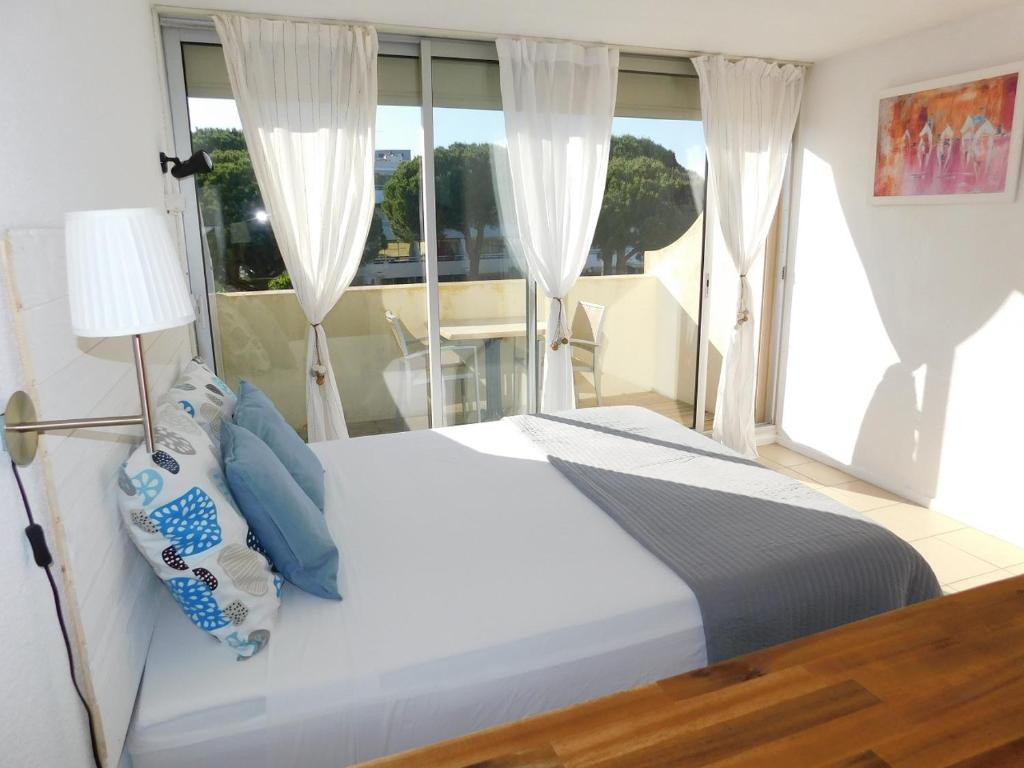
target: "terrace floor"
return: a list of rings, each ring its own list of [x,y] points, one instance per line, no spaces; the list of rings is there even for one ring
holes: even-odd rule
[[[794,478],[874,520],[911,544],[932,566],[945,592],[956,592],[1024,573],[1024,549],[976,529],[934,510],[927,509],[837,469],[777,444],[770,444],[758,447],[761,464]]]
[[[688,427],[693,427],[693,405],[650,391],[602,397],[603,405],[609,406],[618,405],[635,405],[647,408],[682,424]],[[357,437],[378,434],[383,434],[407,430],[403,421],[394,419],[348,423],[350,437]],[[582,408],[597,406],[596,400],[592,394],[580,393],[577,405]],[[713,415],[709,414],[705,421],[704,431],[709,431],[712,426]],[[451,417],[457,418],[458,406],[450,408]]]
[[[688,427],[693,427],[694,407],[690,404],[676,400],[652,391],[602,397],[602,404],[606,406],[623,405],[637,405],[648,409],[667,417]],[[597,405],[596,400],[593,396],[580,396],[579,407],[592,407]],[[705,420],[704,430],[709,431],[712,426],[713,415],[709,414]]]

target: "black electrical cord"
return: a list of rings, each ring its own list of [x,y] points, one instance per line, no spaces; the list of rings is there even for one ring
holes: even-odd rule
[[[44,570],[51,589],[58,621],[66,651],[70,675],[74,688],[86,712],[89,728],[93,759],[96,767],[101,768],[93,713],[81,690],[76,676],[70,639],[56,583],[50,568],[53,562],[42,527],[35,522],[23,483],[16,464],[12,461],[11,465],[18,487],[29,524],[25,529],[25,534],[30,543],[36,564]]]

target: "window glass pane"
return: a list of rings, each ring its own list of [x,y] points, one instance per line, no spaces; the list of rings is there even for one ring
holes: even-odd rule
[[[437,215],[442,378],[445,383],[445,414],[446,424],[493,419],[525,410],[527,399],[526,360],[526,284],[521,258],[509,246],[496,186],[508,177],[505,131],[496,61],[433,59],[435,201]]]
[[[572,346],[578,406],[631,403],[648,407],[692,427],[698,349],[703,246],[703,215],[705,152],[695,77],[621,71],[604,197],[590,255],[581,278],[570,294],[568,302],[574,337],[581,340]]]
[[[352,285],[323,322],[351,436],[428,426],[428,369],[424,341],[426,295],[419,220],[421,133],[418,59],[380,56],[376,144],[376,206],[358,271]],[[196,177],[204,244],[214,285],[210,286],[212,323],[219,372],[232,387],[243,377],[263,389],[297,430],[305,431],[306,321],[296,299],[255,179],[219,45],[186,44],[182,46],[193,148],[209,151],[214,163],[213,172]],[[403,219],[392,219],[386,212],[383,189],[392,179],[409,202]]]

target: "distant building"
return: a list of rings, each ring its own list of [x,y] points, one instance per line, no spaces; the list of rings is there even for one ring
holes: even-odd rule
[[[375,153],[375,162],[374,166],[375,178],[376,204],[380,204],[383,200],[383,188],[387,181],[401,163],[411,160],[412,154],[410,149],[377,149]]]

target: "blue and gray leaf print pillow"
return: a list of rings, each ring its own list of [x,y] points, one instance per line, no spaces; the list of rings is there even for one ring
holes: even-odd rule
[[[174,402],[165,402],[156,410],[155,449],[151,454],[141,444],[124,464],[117,479],[119,506],[128,535],[167,587],[183,612],[195,626],[217,638],[240,660],[260,651],[270,641],[279,605],[281,578],[273,572],[258,540],[237,509],[222,474],[218,453],[206,431]]]

